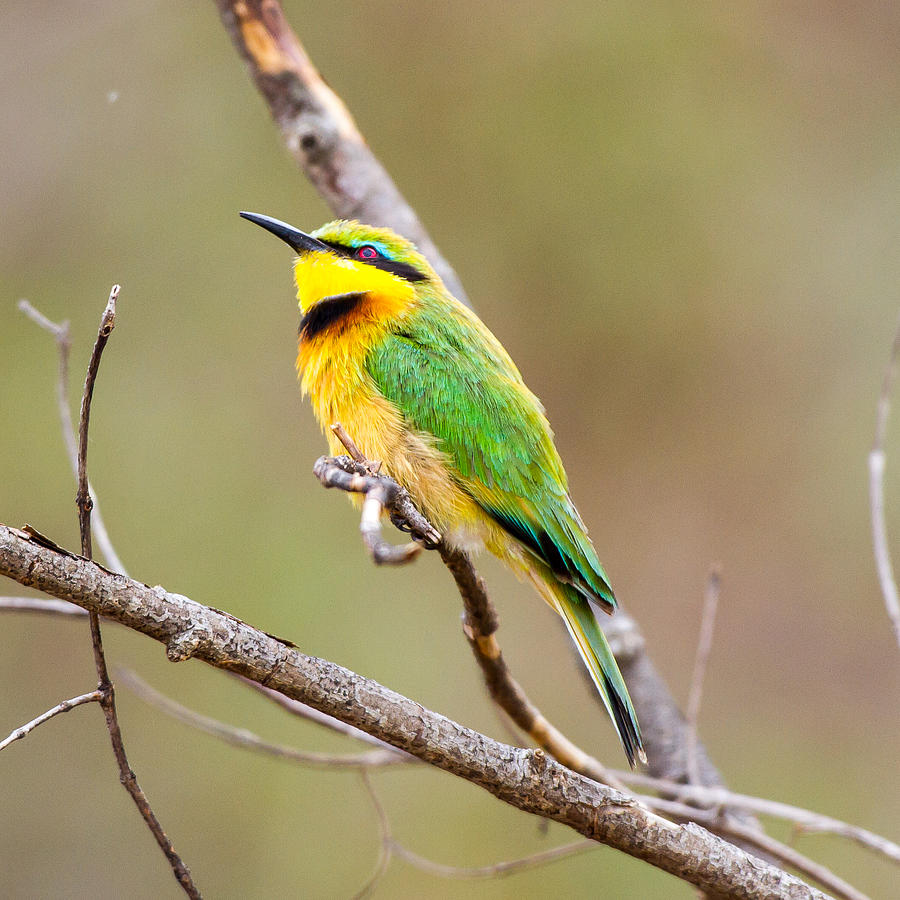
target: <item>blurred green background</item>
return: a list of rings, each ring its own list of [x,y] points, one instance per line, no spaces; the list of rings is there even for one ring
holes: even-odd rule
[[[897,836],[898,661],[872,565],[866,477],[876,401],[900,302],[900,8],[893,4],[719,3],[325,4],[290,0],[285,9],[313,57],[460,274],[479,313],[505,344],[548,410],[579,506],[621,598],[643,625],[651,653],[677,697],[686,697],[708,565],[721,561],[725,580],[703,708],[701,735],[732,788],[806,806]],[[0,410],[0,522],[30,522],[65,546],[78,546],[74,492],[56,421],[54,344],[15,308],[21,296],[74,329],[73,378],[78,389],[110,284],[121,281],[120,318],[100,370],[91,431],[90,470],[117,547],[133,576],[212,604],[393,687],[454,718],[504,739],[459,629],[460,600],[434,556],[403,571],[374,570],[363,552],[350,504],[315,484],[309,469],[325,445],[296,387],[293,368],[297,319],[287,249],[236,216],[253,208],[311,229],[332,216],[289,158],[211,3],[18,0],[0,12]],[[356,774],[306,770],[231,748],[175,723],[123,689],[119,707],[130,758],[161,819],[208,897],[348,897],[363,884],[378,858],[377,818]],[[11,897],[179,897],[181,892],[118,781],[100,711],[87,707],[58,718],[1,755],[0,894]],[[399,841],[440,862],[477,867],[572,840],[438,771],[395,771],[373,775]],[[500,609],[505,655],[535,701],[574,739],[618,767],[622,757],[551,611],[490,559],[481,564]],[[603,847],[534,872],[487,882],[445,882],[395,861],[378,897],[692,897],[686,885]],[[8,613],[2,615],[0,733],[95,683],[85,623]],[[105,633],[112,665],[132,667],[167,694],[206,713],[300,747],[350,753],[356,747],[288,718],[223,675],[194,662],[171,666],[158,645],[109,625]],[[797,844],[876,897],[889,895],[897,873],[838,839],[800,837]],[[886,488],[890,535],[900,536],[900,414],[890,426]]]

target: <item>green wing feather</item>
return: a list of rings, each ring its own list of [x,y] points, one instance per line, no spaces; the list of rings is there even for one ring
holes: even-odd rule
[[[581,520],[567,492],[567,479],[539,400],[526,388],[516,367],[497,340],[463,307],[422,311],[406,321],[371,352],[366,368],[385,397],[397,406],[411,428],[433,435],[452,462],[459,485],[499,524],[553,571],[554,575],[611,611],[615,604],[613,593]]]

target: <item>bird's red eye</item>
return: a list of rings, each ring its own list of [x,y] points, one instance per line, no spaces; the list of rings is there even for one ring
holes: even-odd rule
[[[379,257],[380,255],[377,249],[370,245],[365,245],[357,249],[356,254],[357,257],[362,260],[373,260]]]

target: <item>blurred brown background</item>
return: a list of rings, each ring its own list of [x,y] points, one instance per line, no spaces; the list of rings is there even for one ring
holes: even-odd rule
[[[900,9],[895,4],[715,3],[423,4],[293,3],[284,6],[307,48],[459,272],[480,315],[503,341],[548,409],[578,503],[619,595],[643,625],[651,652],[678,697],[687,695],[706,571],[713,560],[724,565],[723,593],[702,716],[702,736],[732,788],[810,807],[897,836],[898,662],[872,564],[865,474],[876,400],[900,302]],[[294,382],[295,309],[287,249],[236,216],[252,208],[311,229],[331,216],[288,157],[210,2],[15,2],[0,12],[0,409],[0,521],[32,524],[67,546],[78,545],[72,486],[54,411],[55,347],[14,305],[24,296],[52,318],[73,321],[73,380],[79,385],[110,283],[122,282],[119,323],[103,361],[94,406],[89,467],[117,547],[133,575],[217,606],[391,686],[458,720],[503,738],[459,629],[459,599],[436,557],[402,571],[373,570],[362,549],[349,503],[316,485],[309,468],[325,446]],[[362,885],[377,860],[377,821],[356,775],[305,770],[233,749],[171,721],[123,689],[119,705],[130,758],[159,815],[208,897],[349,896]],[[169,870],[118,782],[100,711],[88,707],[57,718],[0,758],[0,895],[12,897],[179,897]],[[571,840],[437,771],[396,771],[374,776],[399,841],[438,861],[474,867]],[[572,737],[618,767],[624,761],[551,611],[489,559],[481,564],[500,608],[505,655],[534,699]],[[692,897],[686,886],[608,849],[495,882],[444,882],[394,862],[378,897]],[[2,734],[95,682],[85,623],[2,614],[0,728]],[[159,646],[109,625],[105,636],[112,664],[131,666],[175,699],[276,740],[337,752],[356,748],[281,714],[201,663],[168,664]],[[876,897],[889,895],[896,873],[837,839],[800,837],[797,844]],[[900,536],[900,414],[890,428],[886,490],[890,535]]]

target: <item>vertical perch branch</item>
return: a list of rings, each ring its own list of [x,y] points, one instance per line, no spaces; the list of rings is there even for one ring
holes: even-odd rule
[[[98,679],[99,702],[103,710],[113,750],[119,769],[121,782],[132,798],[148,827],[171,865],[174,875],[188,897],[199,899],[201,895],[194,884],[190,873],[169,839],[152,809],[131,768],[126,753],[117,714],[114,687],[110,679],[103,649],[98,611],[89,609],[89,621],[93,652]],[[91,520],[92,500],[88,485],[87,467],[88,434],[93,391],[103,351],[116,324],[116,303],[120,289],[119,285],[113,285],[102,317],[87,371],[81,403],[77,466],[78,483],[76,501],[78,512],[82,554],[89,561],[92,557]]]

